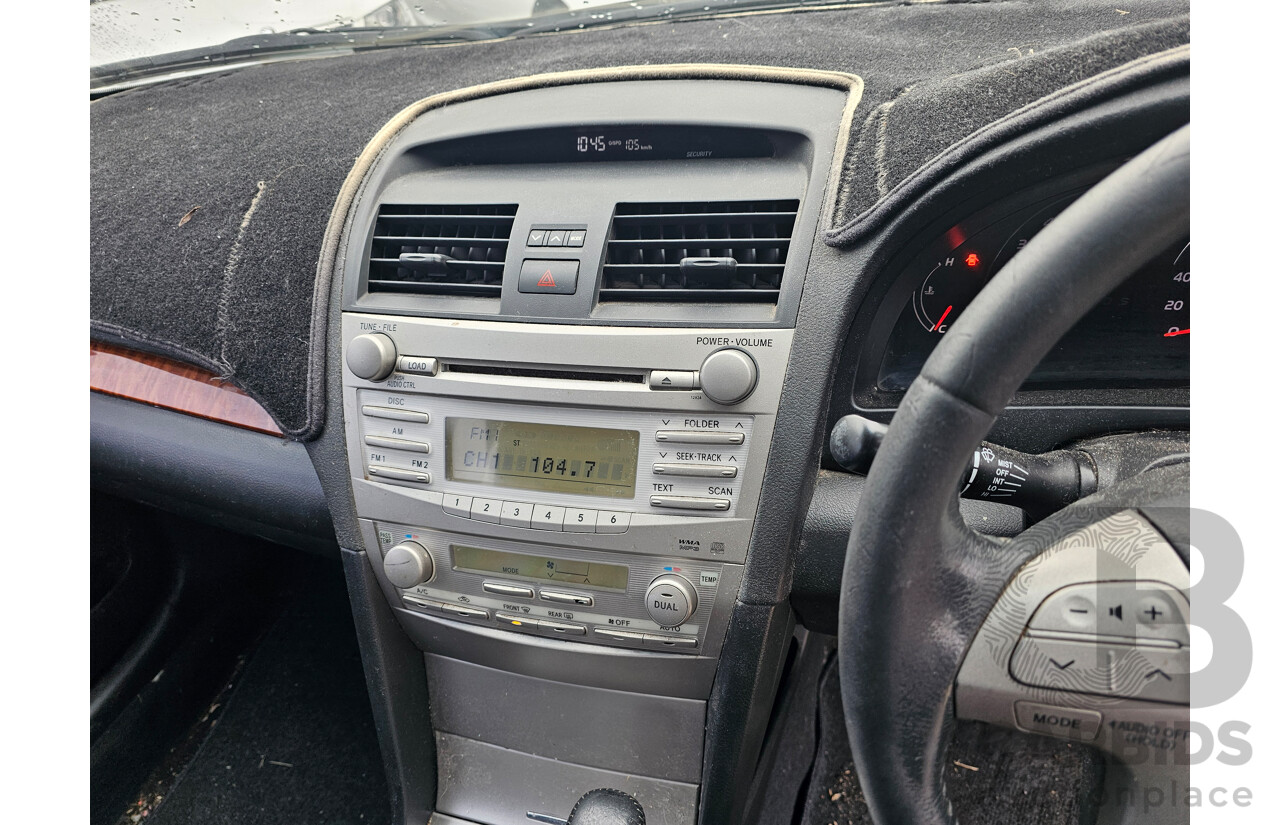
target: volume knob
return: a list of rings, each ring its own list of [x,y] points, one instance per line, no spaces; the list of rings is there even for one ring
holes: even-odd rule
[[[395,368],[397,356],[395,344],[389,336],[381,333],[370,333],[357,336],[348,343],[346,354],[346,362],[351,372],[360,378],[372,381],[380,381],[388,377]]]
[[[409,589],[430,580],[434,574],[434,565],[430,555],[420,544],[410,541],[404,541],[391,548],[383,558],[383,568],[388,580],[395,586],[402,589]]]
[[[661,626],[672,627],[682,624],[690,618],[697,609],[697,597],[695,588],[686,578],[676,575],[665,575],[653,580],[646,592],[646,609],[650,617]]]
[[[725,348],[712,353],[705,359],[699,372],[700,385],[704,396],[716,403],[727,405],[735,404],[747,398],[754,390],[757,382],[758,374],[756,363],[749,354],[742,350],[734,348]]]

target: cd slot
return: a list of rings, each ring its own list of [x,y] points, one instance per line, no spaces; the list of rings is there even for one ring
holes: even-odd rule
[[[532,378],[554,380],[644,384],[645,376],[639,373],[596,371],[572,369],[539,368],[503,366],[483,364],[460,364],[452,363],[447,365],[446,370],[452,373],[482,375],[501,377]]]

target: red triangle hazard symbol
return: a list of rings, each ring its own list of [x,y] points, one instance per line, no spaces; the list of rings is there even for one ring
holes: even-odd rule
[[[550,270],[546,270],[538,281],[537,285],[541,287],[556,287],[555,281]]]

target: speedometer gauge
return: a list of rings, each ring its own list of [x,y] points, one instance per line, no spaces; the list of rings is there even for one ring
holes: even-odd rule
[[[1171,324],[1165,332],[1164,337],[1171,338],[1190,334],[1190,308],[1190,242],[1188,242],[1174,259],[1168,284],[1169,297],[1165,300],[1163,311],[1171,314],[1166,316],[1166,320]]]
[[[1027,381],[1027,386],[1066,387],[1082,384],[1119,387],[1185,383],[1189,378],[1190,290],[1190,243],[1184,239],[1136,272],[1124,284],[1101,301],[1046,357]],[[1083,190],[1075,190],[979,222],[969,219],[951,228],[912,260],[901,275],[911,284],[910,303],[904,307],[886,345],[876,386],[883,391],[901,392],[911,383],[941,335],[945,335],[980,291],[1035,235],[1062,212]],[[1086,268],[1091,263],[1083,256],[1078,265]]]

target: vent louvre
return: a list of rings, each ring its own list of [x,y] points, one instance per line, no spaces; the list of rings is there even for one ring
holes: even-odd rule
[[[384,204],[379,207],[369,261],[368,290],[373,292],[500,297],[508,243],[517,206],[513,204],[485,205],[420,205]]]
[[[736,302],[744,301],[776,303],[798,208],[798,200],[758,201],[651,203],[617,203],[607,245],[600,295],[600,301]]]

